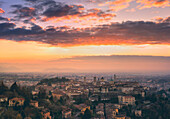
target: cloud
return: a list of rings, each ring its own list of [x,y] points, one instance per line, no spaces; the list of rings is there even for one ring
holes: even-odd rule
[[[110,5],[118,5],[131,2],[134,0],[114,0],[116,1],[113,1],[105,2]]]
[[[53,0],[44,0],[46,1],[38,0],[24,0],[29,3],[23,5],[18,4],[12,5],[11,6],[12,10],[11,13],[15,15],[13,16],[15,17],[11,18],[11,21],[21,21],[25,24],[33,24],[39,22],[44,22],[51,21],[55,23],[59,22],[68,23],[68,22],[79,23],[84,22],[84,23],[88,20],[94,24],[93,22],[97,22],[98,23],[110,21],[116,16],[115,13],[113,13],[107,9],[108,10],[103,10],[96,8],[92,8],[88,9],[86,8],[81,4],[68,4],[60,2],[57,2]]]
[[[0,13],[4,13],[5,12],[1,7],[0,9]]]
[[[8,72],[13,71],[22,70],[16,66],[10,65],[12,64],[4,63],[0,63],[1,64],[0,68],[1,72]]]
[[[77,56],[70,58],[64,58],[56,60],[53,60],[47,63],[52,64],[56,64],[54,65],[59,66],[63,64],[67,64],[64,68],[69,67],[67,68],[71,68],[73,67],[78,70],[81,71],[90,71],[88,72],[94,71],[92,72],[101,71],[110,72],[114,71],[127,72],[159,72],[159,71],[168,73],[168,71],[170,68],[168,66],[170,63],[170,57],[152,56],[148,56],[126,55],[116,55],[104,56],[100,55],[102,56]],[[136,67],[137,66],[139,67]]]
[[[21,23],[19,28],[13,23],[0,23],[0,25],[2,28],[0,31],[0,38],[12,40],[17,41],[34,41],[62,47],[70,46],[91,45],[121,45],[126,44],[130,45],[143,44],[170,44],[170,36],[169,32],[170,28],[169,17],[165,19],[159,19],[159,22],[129,21],[121,23],[111,23],[103,25],[95,25],[97,24],[106,23],[106,21],[110,21],[116,16],[111,9],[116,10],[126,9],[133,0],[120,0],[110,1],[104,2],[110,5],[110,10],[104,10],[97,8],[85,9],[84,5],[72,5],[54,1],[55,0],[48,0],[44,1],[40,0],[26,0],[25,1],[30,3],[26,6],[20,5],[21,4],[11,5],[13,10],[11,13],[15,15],[11,21],[16,22],[21,19],[24,23],[23,27]],[[82,23],[89,24],[93,23],[93,27],[87,28],[75,28],[66,26],[62,27],[51,26],[44,28],[36,23],[49,21],[53,19],[53,22],[60,22],[64,23],[64,21],[68,21],[81,24]],[[142,4],[146,5],[147,4],[151,4],[151,0],[148,3],[147,0],[137,0]],[[167,0],[157,0],[157,4],[165,4]],[[0,21],[9,21],[8,18],[0,17]],[[25,27],[24,25],[30,23],[29,27]],[[133,7],[131,10],[134,11]]]
[[[102,0],[83,0],[86,2],[95,3],[100,3],[104,1]]]
[[[71,20],[78,19],[77,23],[78,22],[79,22],[83,20],[88,20],[93,21],[95,17],[96,18],[95,21],[98,18],[103,19],[103,21],[111,20],[112,18],[116,16],[115,14],[106,12],[96,8],[90,9],[85,10],[84,6],[80,5],[68,5],[61,3],[56,3],[51,6],[48,6],[50,7],[46,9],[43,13],[43,16],[44,14],[45,18],[43,18],[43,22],[44,21],[54,20],[56,22],[60,22],[66,20]]]
[[[137,2],[135,3],[140,4],[135,8],[141,9],[155,7],[159,7],[163,8],[166,7],[170,7],[170,1],[168,0],[116,0],[112,1],[104,1],[101,3],[99,3],[99,6],[107,6],[111,9],[109,10],[115,11],[119,11],[123,9],[125,9],[129,7],[131,2]]]
[[[35,2],[40,1],[38,0],[25,0],[25,1],[34,3]]]
[[[10,21],[10,18],[2,17],[0,15],[0,21]]]
[[[60,17],[70,15],[80,14],[80,13],[79,9],[82,8],[83,8],[83,6],[79,6],[73,5],[75,6],[63,5],[57,5],[52,8],[48,8],[43,14],[44,15],[47,17]]]
[[[15,25],[14,23],[0,23],[0,29],[1,27],[0,32],[1,33],[8,31],[16,26]]]
[[[155,7],[170,7],[170,1],[168,0],[137,0],[136,2],[140,4],[138,7],[140,9],[148,8]]]
[[[153,19],[160,23],[170,23],[170,16],[165,18],[160,17],[156,17]]]
[[[56,18],[70,15],[71,16],[77,15],[81,14],[81,9],[85,8],[84,7],[80,5],[71,5],[59,4],[57,5],[56,5],[52,7],[50,7],[43,12],[43,14],[46,18],[45,19],[46,22],[48,19],[52,19]]]
[[[12,72],[44,72],[42,71],[49,72],[141,72],[147,73],[156,72],[157,74],[162,73],[169,73],[170,67],[169,68],[170,62],[170,57],[154,56],[138,56],[118,55],[114,55],[106,56],[100,55],[102,56],[77,56],[70,58],[64,58],[42,62],[35,63],[33,62],[29,63],[25,62],[15,63],[17,62],[9,63],[0,63],[0,70],[7,72],[11,71]]]
[[[168,22],[155,23],[155,22],[133,21],[126,21],[128,22],[118,23],[114,23],[106,25],[100,25],[96,27],[82,29],[78,28],[62,27],[48,27],[44,29],[40,26],[34,24],[30,29],[22,28],[16,28],[14,23],[1,23],[0,26],[1,27],[0,34],[0,38],[18,41],[35,41],[61,47],[75,46],[86,45],[121,45],[125,44],[129,45],[146,44],[170,44],[170,33],[169,35],[170,27],[170,23]]]
[[[35,8],[29,7],[22,7],[22,5],[12,5],[11,7],[15,9],[10,13],[15,14],[15,19],[19,20],[21,19],[30,18],[28,19],[33,18],[36,16],[37,16]]]
[[[132,0],[117,0],[113,1],[108,1],[101,3],[99,3],[99,6],[109,6],[109,9],[112,11],[119,11],[129,7],[130,6],[130,2],[134,1]]]

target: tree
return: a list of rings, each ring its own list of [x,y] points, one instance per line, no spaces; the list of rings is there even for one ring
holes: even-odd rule
[[[52,95],[49,99],[53,104],[54,102],[53,96]]]
[[[49,95],[52,95],[52,93],[53,92],[49,91]]]
[[[92,116],[91,111],[88,109],[85,110],[85,111],[82,119],[90,119]]]
[[[22,119],[22,118],[21,114],[17,114],[16,119]]]
[[[7,109],[4,113],[2,117],[1,115],[1,119],[15,119],[17,114],[17,111],[15,111],[11,108]]]
[[[0,84],[0,94],[2,94],[7,91],[8,91],[8,87],[4,85],[3,80]]]
[[[116,103],[114,104],[118,103],[118,97],[114,96],[113,96],[110,101],[112,102],[110,103]]]
[[[89,97],[93,94],[91,93],[93,92],[89,91],[88,96]]]
[[[18,94],[19,91],[19,88],[16,82],[14,83],[13,83],[11,87],[10,88],[10,89],[13,93],[15,90]]]
[[[26,107],[24,110],[25,116],[30,117],[33,119],[42,119],[42,116],[40,112],[37,108],[33,107]]]
[[[46,97],[46,90],[42,88],[41,88],[38,94],[39,99],[45,99]]]

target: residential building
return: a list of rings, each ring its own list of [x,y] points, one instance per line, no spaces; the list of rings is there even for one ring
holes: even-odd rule
[[[70,109],[66,109],[62,111],[62,118],[66,118],[66,119],[71,117],[72,110]]]
[[[38,108],[38,101],[32,100],[31,99],[30,105],[31,105]]]
[[[18,98],[16,97],[9,100],[9,106],[23,106],[25,101],[25,99],[23,98]]]
[[[43,109],[41,113],[43,117],[43,119],[51,119],[50,111],[46,109]]]
[[[131,96],[118,96],[119,103],[122,104],[131,105],[135,105],[135,100],[136,102],[135,97]]]
[[[81,104],[77,105],[73,105],[78,109],[84,114],[85,110],[88,109],[90,110],[90,106],[88,106],[85,104]]]
[[[0,95],[0,102],[7,102],[8,101],[8,97],[4,96],[5,95]]]

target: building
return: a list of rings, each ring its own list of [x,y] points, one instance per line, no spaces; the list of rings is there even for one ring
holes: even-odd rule
[[[138,116],[142,116],[142,111],[140,110],[135,110],[135,115]]]
[[[101,81],[104,82],[104,77],[103,78],[102,76]]]
[[[115,73],[114,76],[114,80],[118,79],[117,78]]]
[[[129,93],[134,90],[134,87],[128,86],[124,87],[122,87],[121,90],[123,93]]]
[[[100,103],[96,106],[96,110],[101,109],[99,110],[103,109],[104,111],[104,104],[103,103]]]
[[[5,95],[0,95],[0,102],[7,102],[8,101],[8,97],[4,96]]]
[[[115,119],[131,119],[131,118],[124,115],[117,115],[117,116],[113,118]]]
[[[131,105],[135,105],[135,100],[136,102],[135,97],[131,96],[118,96],[119,103],[122,104]]]
[[[84,77],[84,83],[86,83],[86,77]]]
[[[30,102],[30,106],[31,105],[38,108],[38,101],[31,100],[33,101]]]
[[[71,115],[72,111],[71,109],[66,109],[62,111],[62,118],[70,118],[72,114]]]
[[[104,104],[103,103],[99,103],[96,107],[96,111],[95,109],[96,113],[96,118],[101,119],[105,119],[104,112]]]
[[[61,91],[58,89],[53,92],[52,93],[53,98],[60,99],[60,97],[64,96],[65,94],[65,93]]]
[[[93,84],[96,85],[97,79],[97,77],[94,77]]]
[[[91,110],[90,109],[90,106],[88,106],[85,104],[80,104],[78,105],[74,105],[77,109],[81,111],[82,114],[83,112],[83,115],[86,110],[87,109]]]
[[[106,103],[105,106],[106,116],[108,119],[112,119],[113,118],[117,115],[119,111],[118,108],[116,108],[114,104],[108,103]]]
[[[93,102],[96,101],[98,101],[98,95],[93,95],[89,97],[89,100]]]
[[[9,100],[9,106],[23,106],[25,101],[25,99],[23,98],[18,98],[16,97]]]
[[[46,109],[45,109],[41,111],[41,113],[43,117],[43,119],[51,119],[50,111]]]

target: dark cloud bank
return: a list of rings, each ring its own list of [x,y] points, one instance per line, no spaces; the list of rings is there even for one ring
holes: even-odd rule
[[[76,28],[72,29],[65,27],[60,27],[56,28],[52,27],[48,27],[44,29],[37,25],[33,25],[30,29],[22,28],[17,28],[15,24],[13,23],[1,23],[0,26],[0,37],[1,39],[5,39],[17,41],[36,41],[53,45],[65,46],[69,45],[80,45],[84,44],[85,45],[92,44],[94,45],[107,44],[107,42],[110,44],[170,44],[170,24],[169,22],[159,23],[150,22],[138,21],[126,21],[128,22],[120,23],[113,23],[110,25],[105,25],[99,26],[92,28],[80,29],[76,29]]]
[[[169,17],[163,20],[158,23],[154,22],[138,21],[129,21],[121,23],[114,23],[107,25],[99,25],[95,27],[82,29],[78,28],[62,27],[51,26],[44,28],[30,21],[34,19],[38,20],[42,22],[45,22],[43,18],[49,19],[54,17],[57,18],[70,15],[71,16],[77,15],[81,17],[87,16],[92,13],[98,16],[98,17],[105,16],[106,12],[99,10],[93,10],[81,11],[82,8],[85,8],[81,5],[69,5],[62,3],[56,2],[52,0],[48,0],[44,1],[40,0],[24,0],[29,3],[31,7],[20,5],[13,5],[10,7],[14,10],[11,12],[14,16],[9,23],[9,18],[5,18],[0,15],[0,39],[5,39],[17,41],[35,41],[52,45],[59,46],[67,46],[90,45],[114,45],[127,44],[131,45],[136,44],[170,44],[170,26]],[[25,26],[18,27],[15,21],[20,21],[20,20],[26,23],[32,24],[30,28],[26,28]]]

